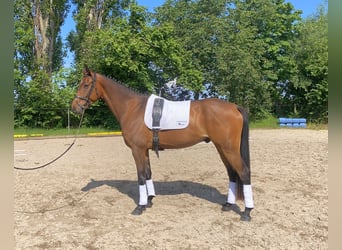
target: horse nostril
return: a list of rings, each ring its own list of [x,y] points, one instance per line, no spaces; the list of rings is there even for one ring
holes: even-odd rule
[[[74,114],[80,114],[81,112],[77,106],[73,106],[72,105],[71,110]]]

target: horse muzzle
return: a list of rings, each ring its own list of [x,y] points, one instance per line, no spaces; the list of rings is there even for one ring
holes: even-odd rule
[[[84,110],[88,108],[90,104],[89,102],[85,101],[82,100],[83,104],[81,104],[79,100],[76,98],[75,98],[72,103],[71,108],[73,113],[80,115],[84,112]]]

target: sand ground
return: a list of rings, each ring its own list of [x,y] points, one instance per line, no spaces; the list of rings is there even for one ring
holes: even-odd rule
[[[135,208],[138,197],[137,175],[130,149],[126,147],[121,136],[77,138],[76,143],[68,153],[47,168],[33,171],[14,171],[14,219],[15,223],[14,236],[16,249],[316,249],[328,249],[328,130],[290,129],[275,129],[273,130],[251,130],[250,137],[252,181],[255,205],[251,222],[241,222],[238,212],[221,212],[221,204],[226,201],[228,179],[225,169],[212,143],[202,143],[183,149],[161,151],[159,160],[151,151],[151,163],[157,196],[154,200],[154,205],[141,216],[134,216],[129,213]],[[15,140],[14,145],[14,162],[17,167],[32,167],[48,162],[66,149],[73,139],[69,138],[26,140]],[[245,205],[240,201],[237,204],[242,211]]]

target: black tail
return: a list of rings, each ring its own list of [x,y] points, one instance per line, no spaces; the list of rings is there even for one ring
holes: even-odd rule
[[[240,150],[241,157],[243,160],[248,170],[249,178],[249,182],[250,180],[250,161],[249,140],[249,120],[247,111],[243,108],[242,107],[238,107],[239,112],[242,114],[243,118],[243,124],[241,137]],[[240,178],[238,176],[237,181],[237,199],[244,199],[243,190],[243,184]],[[244,183],[247,184],[251,184],[249,183]]]

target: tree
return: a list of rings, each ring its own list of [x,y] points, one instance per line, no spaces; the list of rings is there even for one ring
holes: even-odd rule
[[[14,29],[15,40],[14,63],[15,67],[14,71],[15,85],[14,83],[15,115],[16,125],[24,125],[35,126],[39,125],[46,126],[52,126],[55,124],[55,116],[54,112],[48,112],[44,113],[39,111],[45,108],[52,107],[56,104],[52,102],[54,94],[53,86],[52,82],[53,72],[57,71],[62,67],[64,53],[60,36],[60,28],[63,22],[69,7],[66,0],[41,1],[35,0],[14,0]]]
[[[218,27],[220,23],[218,18],[224,10],[225,1],[220,0],[210,1],[167,0],[161,7],[157,8],[157,12],[155,18],[154,26],[169,26],[173,27],[173,36],[184,51],[184,56],[186,76],[180,75],[178,81],[183,86],[193,91],[195,99],[199,99],[201,91],[205,90],[205,84],[213,82],[213,73],[217,64],[216,53],[218,38],[220,30]]]
[[[251,0],[247,1],[233,0],[217,0],[213,1],[201,0],[168,0],[162,7],[157,8],[156,25],[168,23],[174,27],[174,35],[179,43],[186,51],[187,61],[192,63],[201,73],[203,77],[201,82],[193,83],[199,89],[207,85],[213,86],[213,92],[230,100],[244,106],[249,109],[252,117],[257,119],[265,117],[272,110],[272,99],[279,95],[276,88],[278,82],[292,80],[294,70],[291,66],[295,65],[291,48],[291,43],[296,34],[295,29],[295,22],[300,19],[299,12],[294,10],[292,5],[281,0]],[[191,83],[185,84],[195,90]]]
[[[89,24],[89,17],[83,13],[89,13],[89,9],[94,9],[94,3],[79,5],[76,17],[77,26],[77,33],[73,32],[69,35],[69,44],[72,50],[76,51],[76,60],[79,67],[83,67],[84,62],[91,63],[96,69],[109,76],[115,77],[129,85],[131,87],[143,92],[147,91],[152,92],[162,84],[178,75],[182,74],[185,77],[196,77],[196,71],[183,61],[185,50],[178,45],[177,41],[173,36],[173,25],[151,26],[151,16],[144,7],[139,6],[133,1],[117,1],[116,9],[108,12],[108,15],[103,14],[102,17],[101,25],[93,25]],[[112,1],[103,1],[101,5],[106,6]]]
[[[252,119],[261,119],[272,113],[276,115],[298,115],[309,118],[310,121],[327,122],[327,95],[328,91],[327,70],[327,12],[323,5],[314,16],[301,20],[300,11],[296,11],[290,3],[280,0],[168,0],[154,13],[150,13],[134,0],[72,0],[76,7],[74,14],[77,29],[69,34],[67,46],[75,53],[75,63],[70,72],[65,72],[63,68],[64,47],[60,37],[60,28],[70,7],[67,0],[40,1],[36,0],[14,0],[15,47],[14,60],[15,67],[14,71],[15,125],[20,126],[42,126],[46,127],[63,126],[64,116],[58,109],[67,109],[72,98],[73,90],[81,77],[82,69],[85,63],[98,72],[119,80],[129,87],[141,93],[158,93],[166,82],[177,78],[177,88],[165,92],[174,99],[217,97],[226,99],[248,108]],[[85,117],[85,125],[115,127],[117,123],[104,103],[99,102],[88,111],[90,115]]]
[[[79,73],[86,62],[92,69],[109,77],[115,78],[122,82],[127,86],[141,93],[158,93],[162,85],[168,81],[178,76],[185,78],[196,78],[198,71],[195,70],[184,61],[184,49],[181,48],[173,36],[173,28],[171,25],[155,26],[151,26],[151,16],[144,7],[138,5],[133,1],[120,1],[121,5],[114,11],[109,11],[108,14],[101,14],[102,18],[101,25],[90,25],[87,13],[92,9],[99,9],[95,7],[98,2],[89,1],[82,5],[78,5],[76,17],[77,26],[77,33],[74,32],[69,35],[69,44],[76,54],[76,67]],[[96,108],[101,111],[95,114],[95,117],[101,113],[102,117],[111,117],[109,110],[105,114],[104,104],[100,102]],[[111,1],[102,1],[102,6],[107,6]],[[127,6],[122,3],[128,3]]]
[[[46,72],[51,77],[52,72],[59,69],[62,65],[63,52],[61,46],[61,38],[59,35],[60,29],[66,17],[67,13],[69,7],[66,0],[54,0],[48,1],[32,0],[30,3],[31,12],[30,12],[33,23],[33,31],[35,36],[34,43],[34,49],[35,63],[38,67]]]
[[[260,1],[253,0],[243,2],[238,0],[236,4],[237,17],[231,17],[236,23],[240,21],[240,25],[253,33],[247,43],[249,47],[245,52],[251,51],[251,55],[250,59],[253,60],[252,66],[246,72],[246,76],[251,75],[248,71],[253,72],[254,80],[253,85],[256,87],[251,86],[247,97],[253,101],[249,107],[253,108],[255,118],[263,118],[272,111],[272,105],[279,103],[282,98],[283,91],[279,89],[279,85],[285,83],[285,85],[296,83],[297,70],[292,48],[295,40],[298,34],[296,24],[300,18],[300,11],[295,11],[291,3],[286,3],[282,0],[262,0]],[[246,44],[246,39],[242,39],[242,43]]]
[[[297,84],[292,87],[291,92],[297,104],[296,106],[298,114],[303,115],[313,122],[328,122],[328,19],[327,12],[325,5],[321,5],[315,14],[302,21],[299,26],[299,38],[296,43],[296,56],[299,73],[299,79]]]
[[[77,63],[82,57],[82,53],[84,53],[81,48],[81,45],[85,38],[85,33],[95,31],[101,29],[105,25],[112,19],[120,18],[126,15],[125,10],[129,4],[133,0],[72,0],[72,2],[76,7],[74,13],[74,19],[76,23],[76,30],[69,33],[67,38],[69,47],[75,54],[75,59]]]

